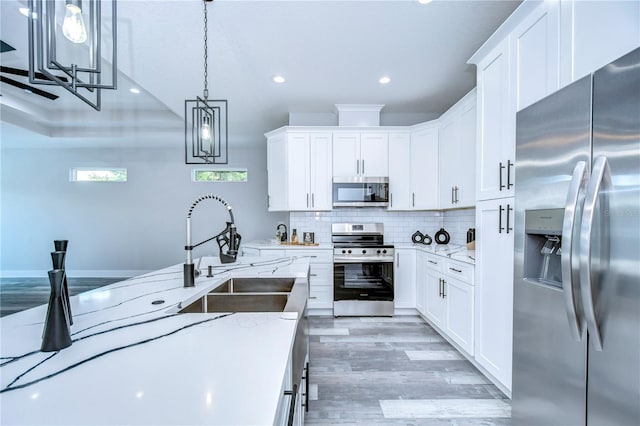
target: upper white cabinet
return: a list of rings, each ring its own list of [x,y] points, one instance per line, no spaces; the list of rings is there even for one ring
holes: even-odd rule
[[[636,0],[627,1],[623,0],[610,0],[606,1],[560,1],[561,26],[560,39],[561,71],[561,87],[576,80],[622,56],[640,45],[640,2]]]
[[[438,127],[435,125],[429,125],[413,131],[411,135],[410,165],[411,201],[411,209],[424,210],[438,209],[439,196],[438,185],[439,179],[438,144]]]
[[[267,143],[269,211],[310,211],[331,210],[332,206],[331,180],[332,148],[332,132],[307,132],[285,131],[285,132],[269,136]]]
[[[559,11],[561,2],[541,2],[539,6],[528,15],[515,29],[512,34],[511,39],[514,62],[516,107],[517,110],[523,109],[555,91],[559,88],[559,29],[560,19]]]
[[[478,140],[476,153],[477,163],[476,173],[477,177],[476,196],[477,200],[484,200],[513,195],[515,148],[515,111],[513,91],[511,90],[510,59],[510,46],[508,38],[495,47],[477,66],[477,136]]]
[[[476,137],[476,93],[475,88],[440,118],[439,141],[439,181],[440,209],[469,207],[475,205],[475,161]]]
[[[409,131],[404,132],[393,132],[389,133],[389,150],[388,154],[389,164],[389,210],[412,210],[411,170],[410,166],[411,162],[411,136]]]
[[[357,176],[368,177],[386,177],[389,175],[387,151],[388,152],[388,132],[351,132],[335,131],[333,134],[333,177],[353,177]]]

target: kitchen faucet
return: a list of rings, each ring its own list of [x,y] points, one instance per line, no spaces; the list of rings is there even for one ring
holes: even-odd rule
[[[197,199],[191,206],[188,212],[186,224],[186,242],[185,249],[187,252],[187,258],[184,267],[184,287],[191,287],[195,286],[195,276],[199,275],[199,271],[196,272],[193,262],[192,255],[192,250],[197,247],[216,238],[220,251],[220,259],[221,263],[232,263],[236,261],[238,251],[240,246],[241,236],[237,232],[232,211],[232,207],[223,199],[217,195],[211,194],[206,194]],[[196,244],[191,244],[191,216],[196,205],[206,199],[213,199],[222,203],[228,210],[230,217],[230,221],[226,222],[226,228],[216,235],[201,242]],[[228,247],[226,253],[223,251],[224,247]]]
[[[286,242],[288,238],[287,231],[287,226],[283,223],[282,223],[278,225],[276,229],[279,234],[280,227],[284,227],[284,232],[280,234],[280,241],[282,242]]]

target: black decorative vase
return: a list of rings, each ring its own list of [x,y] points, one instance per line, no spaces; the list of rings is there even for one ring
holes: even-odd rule
[[[45,321],[41,351],[46,352],[51,352],[63,349],[71,345],[72,341],[70,335],[69,313],[62,294],[63,283],[66,275],[64,269],[56,269],[48,272],[51,287],[51,291],[47,313]]]
[[[53,265],[53,269],[62,269],[66,271],[65,262],[67,246],[68,246],[68,240],[54,240],[54,247],[56,251],[51,253]],[[73,325],[72,313],[71,310],[69,296],[70,298],[66,273],[65,274],[63,285],[63,296],[69,313],[69,317],[70,325]]]

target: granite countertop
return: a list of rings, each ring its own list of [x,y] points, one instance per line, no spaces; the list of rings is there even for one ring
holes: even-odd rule
[[[318,245],[292,244],[282,244],[274,239],[275,240],[255,240],[247,243],[243,243],[243,247],[247,248],[262,249],[283,249],[287,250],[292,249],[333,249],[333,245],[330,243],[319,243]]]
[[[401,249],[412,248],[425,252],[434,254],[455,260],[475,265],[475,250],[467,250],[466,245],[450,244],[441,245],[437,244],[424,245],[424,244],[407,243],[405,244],[401,243],[399,244],[394,244],[395,248]]]
[[[296,330],[297,313],[174,313],[179,303],[196,299],[232,277],[286,277],[307,279],[310,259],[294,257],[271,259],[239,256],[237,263],[221,265],[217,258],[205,257],[200,266],[204,272],[212,264],[214,277],[197,277],[195,287],[183,288],[181,264],[70,297],[74,324],[71,328],[73,345],[58,352],[39,352],[47,305],[0,318],[1,343],[0,356],[0,424],[46,424],[50,425],[93,424],[191,424],[273,424],[283,387],[283,380]],[[158,300],[165,300],[160,306],[151,303]]]

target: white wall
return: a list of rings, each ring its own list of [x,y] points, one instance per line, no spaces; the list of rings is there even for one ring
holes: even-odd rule
[[[185,165],[182,144],[175,148],[139,149],[82,149],[72,148],[34,149],[2,149],[0,268],[3,276],[41,276],[51,268],[50,254],[54,239],[69,239],[66,267],[70,276],[123,276],[164,267],[185,261],[185,216],[193,201],[202,194],[213,193],[220,195],[232,205],[238,230],[244,241],[273,237],[277,222],[289,220],[287,214],[267,212],[266,143],[258,149],[230,149],[229,167],[246,167],[249,171],[249,183],[196,183],[191,181],[191,171],[195,166]],[[228,215],[221,204],[213,200],[204,200],[193,212],[193,241],[197,242],[214,235],[224,228]],[[69,182],[69,168],[78,166],[102,166],[127,167],[129,180],[125,183]],[[194,256],[219,252],[214,241],[194,250]]]

